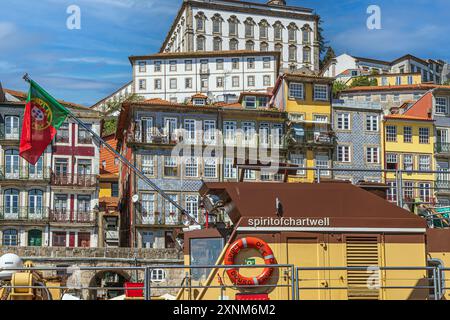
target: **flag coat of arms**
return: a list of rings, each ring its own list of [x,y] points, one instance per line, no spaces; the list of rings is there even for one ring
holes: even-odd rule
[[[35,82],[30,79],[30,88],[26,104],[22,127],[22,133],[20,143],[20,156],[29,162],[30,164],[35,165],[47,147],[53,140],[58,130],[67,118],[69,111]]]

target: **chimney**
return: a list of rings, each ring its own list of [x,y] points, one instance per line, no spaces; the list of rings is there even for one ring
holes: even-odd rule
[[[267,3],[267,5],[274,6],[286,6],[286,1],[284,0],[269,0]]]

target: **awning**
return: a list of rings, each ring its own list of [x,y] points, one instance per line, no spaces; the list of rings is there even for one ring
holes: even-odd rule
[[[305,131],[303,127],[298,125],[294,125],[293,127],[294,135],[297,136],[303,136],[305,135]]]

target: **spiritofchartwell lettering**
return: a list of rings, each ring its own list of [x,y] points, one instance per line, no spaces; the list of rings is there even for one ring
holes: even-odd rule
[[[248,220],[248,225],[252,227],[330,227],[330,217],[318,218],[311,218],[307,217],[297,218],[287,217],[277,218],[272,217],[268,218],[252,218]]]

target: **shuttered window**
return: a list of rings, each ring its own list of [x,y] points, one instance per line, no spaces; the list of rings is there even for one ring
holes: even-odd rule
[[[348,294],[348,300],[379,300],[379,289],[370,288],[371,284],[373,287],[373,281],[374,273],[367,270],[367,268],[380,266],[379,265],[378,238],[371,236],[346,237],[346,241],[347,267],[360,267],[365,269],[363,270],[347,270]]]

